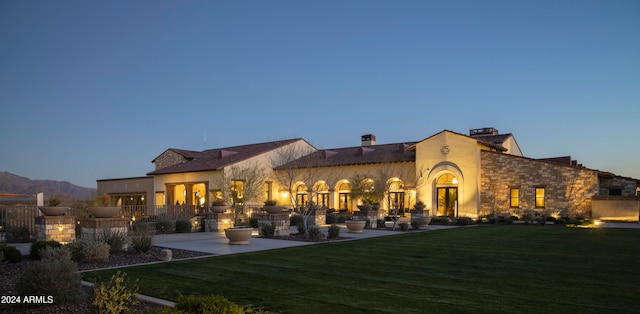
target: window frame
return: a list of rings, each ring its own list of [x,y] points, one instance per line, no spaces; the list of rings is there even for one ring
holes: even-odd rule
[[[535,208],[545,208],[546,204],[546,191],[545,187],[541,186],[537,187],[535,187],[534,195],[535,199],[534,200]],[[542,196],[539,196],[538,190],[542,192]]]

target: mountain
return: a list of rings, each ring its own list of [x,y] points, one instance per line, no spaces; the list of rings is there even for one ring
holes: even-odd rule
[[[44,193],[44,199],[56,198],[62,200],[89,200],[93,198],[96,192],[96,189],[77,186],[66,181],[42,180],[32,180],[28,178],[19,176],[6,171],[4,172],[0,172],[0,194],[4,193],[27,194],[34,195],[40,192]]]

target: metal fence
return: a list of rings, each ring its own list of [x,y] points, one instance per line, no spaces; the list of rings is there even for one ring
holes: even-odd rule
[[[204,213],[207,209],[199,207],[186,205],[169,205],[165,206],[141,205],[127,205],[122,207],[116,217],[130,219],[132,223],[136,221],[143,222],[174,221],[184,219],[190,219]],[[6,206],[0,207],[0,241],[14,240],[13,237],[18,236],[23,240],[33,240],[35,237],[35,217],[42,215],[37,206]],[[91,217],[87,207],[71,207],[66,214],[80,219]]]

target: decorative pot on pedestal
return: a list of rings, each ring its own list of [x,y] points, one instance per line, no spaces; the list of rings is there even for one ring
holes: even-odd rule
[[[99,207],[89,207],[88,210],[91,215],[96,218],[111,218],[115,216],[119,213],[120,209],[120,207],[119,207],[97,206]]]
[[[345,223],[349,231],[347,232],[352,233],[362,233],[363,230],[366,224],[366,221],[357,221],[349,220],[345,222]]]
[[[357,205],[358,209],[361,211],[368,211],[372,209],[372,206],[370,205]]]
[[[41,206],[43,207],[38,207],[45,217],[46,216],[64,216],[67,211],[70,208],[66,207],[62,207],[46,206]]]
[[[262,208],[270,214],[278,214],[283,212],[284,208],[283,206],[265,206]]]
[[[229,239],[229,244],[234,245],[249,245],[249,240],[253,232],[253,228],[241,227],[235,227],[231,228],[224,229],[226,237]]]
[[[209,206],[209,210],[214,213],[224,213],[228,210],[229,206],[225,205],[214,205],[210,207]]]

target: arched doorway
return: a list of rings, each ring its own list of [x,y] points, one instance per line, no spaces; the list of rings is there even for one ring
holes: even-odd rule
[[[448,216],[455,217],[457,216],[458,198],[458,180],[453,174],[449,173],[445,173],[440,176],[436,181],[437,207],[437,216]]]

